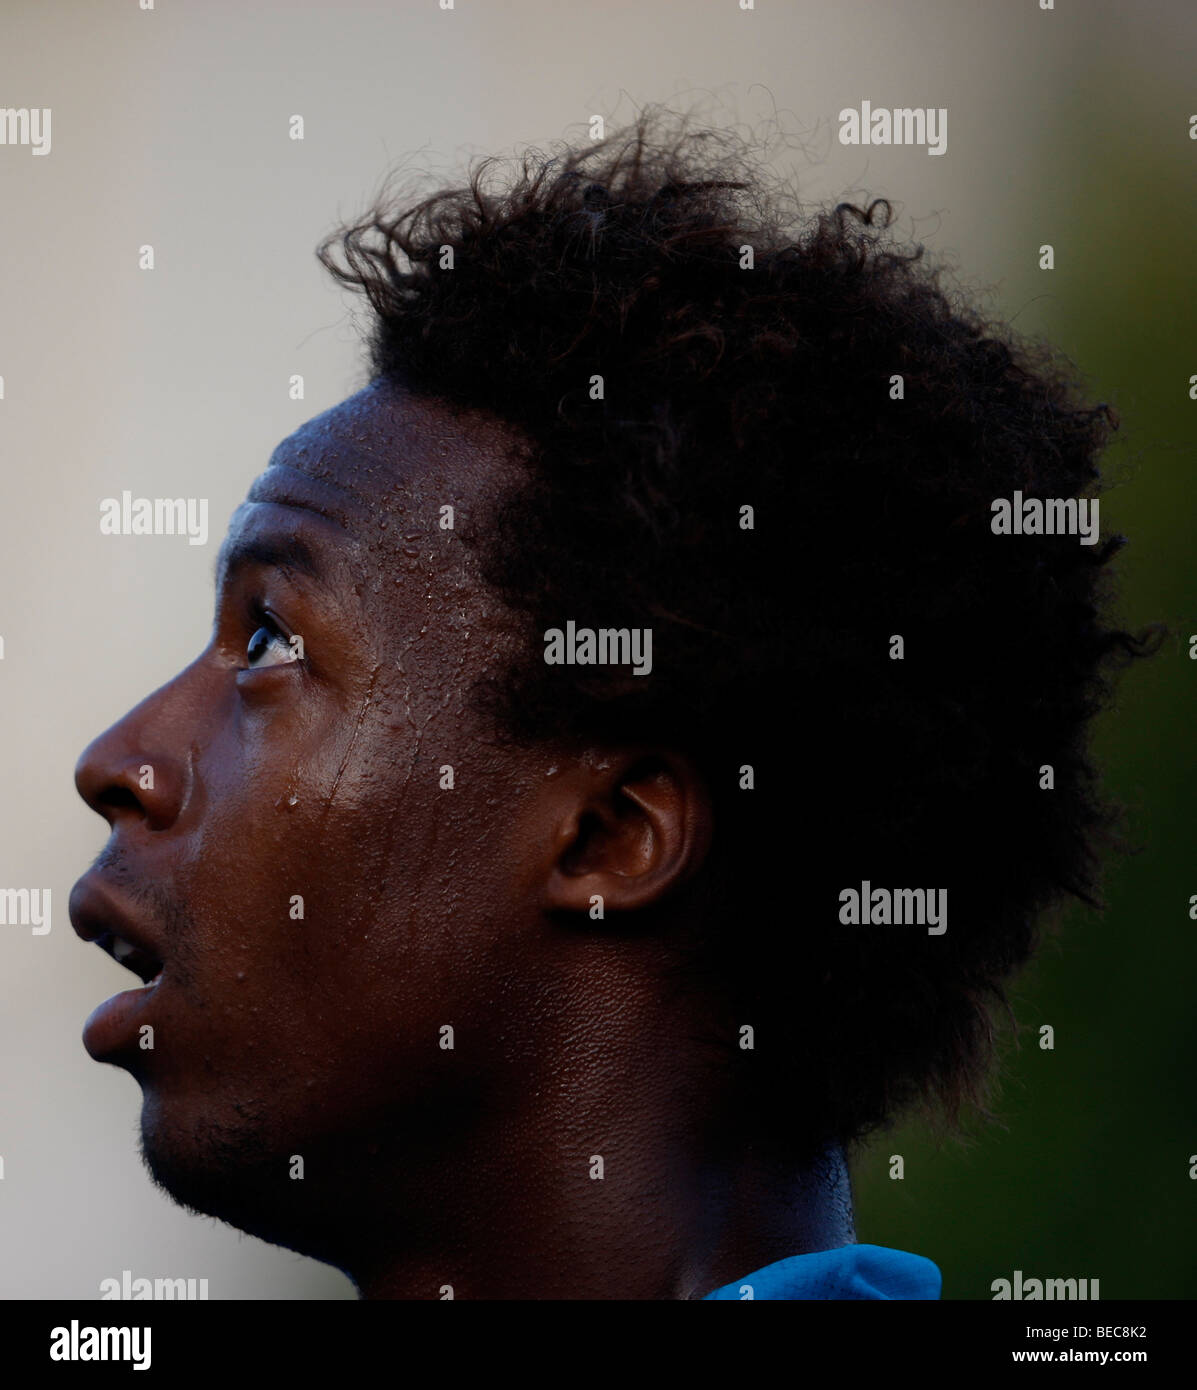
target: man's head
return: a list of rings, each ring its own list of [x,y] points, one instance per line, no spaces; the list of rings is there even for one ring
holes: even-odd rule
[[[86,750],[77,783],[114,831],[96,871],[77,886],[72,911],[85,934],[114,931],[166,966],[154,989],[90,1026],[88,1046],[139,1077],[147,1161],[178,1198],[266,1236],[342,1262],[380,1202],[419,1204],[453,1156],[470,1150],[478,1174],[507,1174],[529,1147],[567,1163],[607,1141],[590,1127],[608,1087],[654,1109],[671,1148],[719,1163],[759,1150],[800,1168],[828,1145],[853,1141],[923,1094],[954,1104],[978,1091],[1003,978],[1030,953],[1036,914],[1065,892],[1091,897],[1099,836],[1107,822],[1085,749],[1107,659],[1134,644],[1101,622],[1097,576],[1116,543],[1082,548],[1074,536],[994,536],[989,502],[999,496],[1074,497],[1093,486],[1109,412],[1079,402],[1060,367],[946,298],[931,271],[884,239],[885,207],[797,217],[747,164],[698,137],[654,141],[647,117],[628,136],[526,166],[499,190],[479,170],[469,187],[371,217],[322,249],[324,261],[373,303],[373,384],[284,441],[234,517],[220,560],[214,634],[203,654]],[[862,883],[948,890],[951,921],[945,934],[840,924],[839,892]],[[546,632],[651,630],[651,668],[546,662]],[[632,1122],[609,1142],[633,1166],[646,1137]],[[391,1218],[417,1240],[419,1217]]]

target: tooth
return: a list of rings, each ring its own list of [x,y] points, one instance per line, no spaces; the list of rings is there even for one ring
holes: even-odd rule
[[[122,963],[134,952],[135,948],[133,945],[118,938],[114,941],[113,948],[113,956],[117,961]]]

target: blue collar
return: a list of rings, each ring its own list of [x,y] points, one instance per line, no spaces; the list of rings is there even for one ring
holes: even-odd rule
[[[852,1244],[844,1247],[795,1256],[776,1262],[706,1295],[708,1300],[934,1300],[940,1297],[942,1278],[938,1267],[927,1258],[894,1249],[865,1244]]]

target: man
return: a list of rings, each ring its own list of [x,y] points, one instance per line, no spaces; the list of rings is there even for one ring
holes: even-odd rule
[[[220,559],[213,637],[194,662],[85,750],[76,782],[112,830],[106,849],[72,894],[72,920],[145,982],[95,1011],[84,1034],[91,1056],[128,1068],[143,1088],[143,1155],[155,1179],[180,1202],[344,1269],[367,1298],[936,1298],[939,1271],[922,1257],[855,1243],[845,1151],[913,1101],[980,1102],[1003,980],[1033,949],[1035,916],[1066,892],[1090,899],[1106,821],[1085,742],[1109,660],[1136,643],[1104,625],[1096,584],[1117,541],[997,524],[1000,499],[1055,499],[1086,515],[1110,412],[1081,403],[1059,365],[949,301],[918,257],[889,243],[885,204],[800,218],[730,139],[657,130],[652,113],[604,144],[526,161],[501,188],[480,167],[466,187],[375,214],[321,248],[325,265],[367,294],[374,311],[371,385],[284,440],[234,516]]]

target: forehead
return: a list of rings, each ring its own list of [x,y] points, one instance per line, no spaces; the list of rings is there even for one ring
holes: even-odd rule
[[[275,449],[268,467],[251,486],[247,501],[325,507],[331,520],[351,525],[382,513],[405,514],[415,506],[459,504],[507,476],[514,430],[482,412],[462,410],[378,380],[335,407],[305,423]]]
[[[218,589],[245,564],[268,565],[340,599],[352,592],[368,604],[460,608],[463,596],[471,596],[471,611],[494,607],[479,580],[477,557],[458,541],[467,526],[479,521],[484,528],[491,497],[507,483],[517,481],[527,442],[517,429],[487,412],[461,408],[379,381],[301,426],[278,446],[233,517],[215,569]],[[446,507],[454,509],[451,527],[442,526]]]

